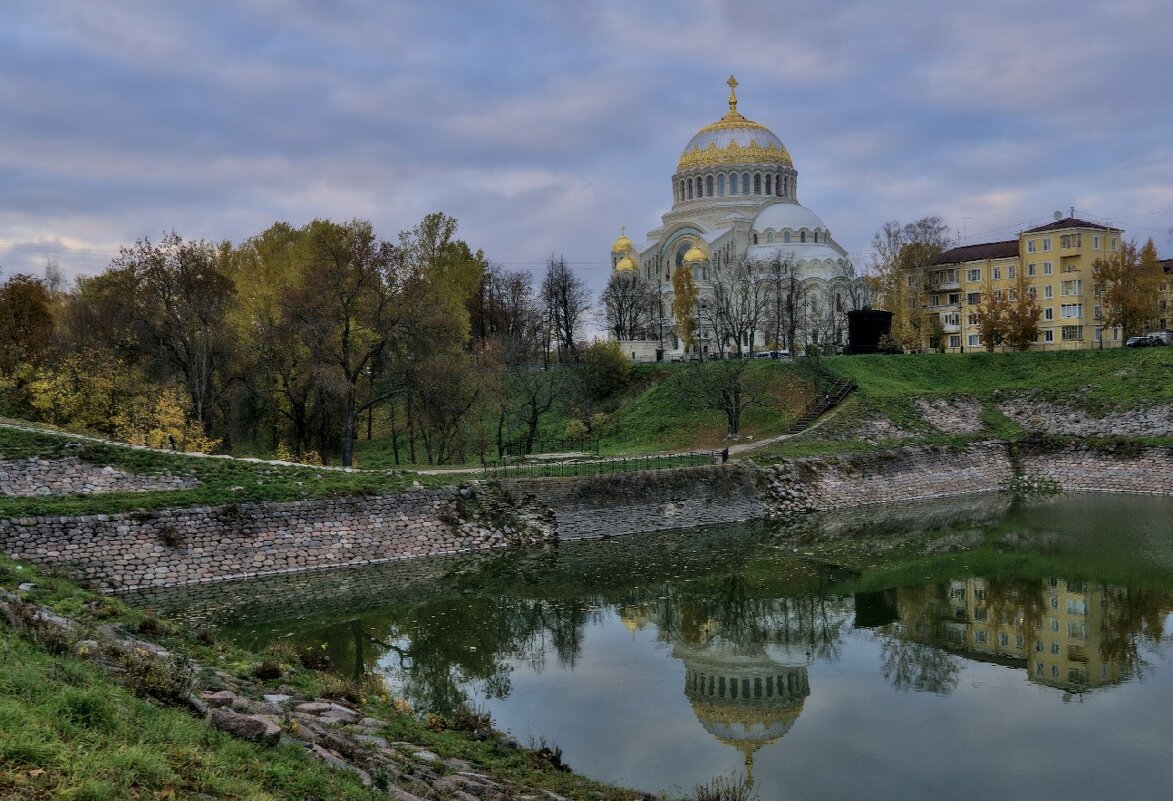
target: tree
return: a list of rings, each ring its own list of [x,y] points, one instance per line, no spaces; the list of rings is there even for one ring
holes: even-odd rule
[[[765,328],[774,348],[788,349],[794,355],[802,311],[807,301],[807,288],[800,279],[792,258],[788,256],[784,258],[776,257],[765,266],[765,279],[768,291],[764,312]]]
[[[1005,342],[1017,351],[1026,351],[1039,337],[1039,321],[1042,315],[1042,310],[1036,302],[1036,291],[1024,269],[1018,269],[1013,290],[1014,297],[1010,300],[1006,313],[1006,329]]]
[[[1135,242],[1122,242],[1119,251],[1107,258],[1097,259],[1093,265],[1093,280],[1100,297],[1103,327],[1121,326],[1125,337],[1142,334],[1157,326],[1159,290],[1163,277],[1163,271],[1153,241],[1150,237],[1142,248],[1138,248]]]
[[[1008,315],[1009,303],[1001,290],[994,289],[991,267],[988,262],[983,272],[984,278],[982,295],[977,307],[977,328],[983,346],[987,352],[992,352],[1005,341],[1008,331]]]
[[[923,318],[921,311],[928,280],[928,270],[940,254],[951,244],[947,227],[940,217],[932,215],[903,226],[897,221],[886,222],[873,238],[872,249],[872,273],[868,279],[870,291],[877,307],[893,313],[889,338],[890,346],[902,350],[916,350],[921,347]]]
[[[602,296],[602,302],[608,330],[619,340],[634,340],[648,337],[655,321],[658,308],[658,293],[648,280],[636,271],[617,271],[612,273]]]
[[[760,403],[767,386],[763,372],[755,367],[752,360],[744,359],[723,360],[700,365],[696,370],[687,371],[689,375],[684,380],[684,389],[700,408],[720,412],[725,416],[728,436],[737,436],[740,432],[740,422],[743,412],[751,405]]]
[[[20,365],[33,366],[40,363],[43,355],[52,343],[54,324],[51,308],[52,297],[44,281],[25,274],[14,274],[0,286],[0,373],[11,373]]]
[[[755,344],[753,339],[768,308],[770,284],[758,271],[755,264],[742,260],[717,260],[711,267],[711,294],[704,307],[708,317],[709,327],[717,334],[717,349],[723,353],[731,343],[737,354],[745,346],[751,354]]]
[[[545,312],[549,340],[557,349],[561,361],[578,362],[577,336],[584,317],[590,307],[588,291],[584,282],[569,267],[562,256],[551,256],[547,263],[547,269],[541,288],[541,296]]]
[[[674,321],[674,330],[681,341],[684,352],[689,353],[696,347],[698,334],[697,317],[699,292],[689,268],[681,267],[674,272],[672,278],[673,291],[672,310]]]
[[[402,250],[376,238],[369,222],[354,220],[345,225],[317,219],[306,227],[309,260],[292,300],[299,334],[325,378],[333,382],[342,404],[342,464],[351,467],[358,414],[388,398],[389,391],[375,391],[369,377],[378,372],[393,336],[399,335],[407,307],[405,300],[408,277],[405,273]]]
[[[210,432],[213,403],[229,379],[226,370],[231,357],[232,345],[226,321],[235,290],[234,283],[220,268],[220,261],[229,248],[202,241],[186,242],[173,230],[155,246],[146,238],[123,250],[113,264],[114,268],[128,270],[137,293],[133,309],[135,327],[148,352],[159,362],[174,370],[189,394],[191,414],[206,432]]]

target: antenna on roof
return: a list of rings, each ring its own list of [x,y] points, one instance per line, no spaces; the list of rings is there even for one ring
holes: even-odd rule
[[[1074,206],[1070,206],[1070,215],[1073,219],[1075,210]]]
[[[1064,215],[1063,215],[1062,211],[1056,210],[1053,215],[1053,219],[1057,222],[1062,220]]]

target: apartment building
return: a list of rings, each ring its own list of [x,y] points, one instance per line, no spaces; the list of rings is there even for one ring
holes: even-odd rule
[[[978,328],[978,313],[983,291],[991,289],[1014,301],[1019,272],[1024,270],[1042,313],[1039,323],[1039,336],[1031,349],[1044,350],[1071,350],[1117,347],[1123,345],[1120,327],[1103,328],[1093,277],[1093,264],[1098,258],[1108,258],[1121,247],[1123,231],[1070,216],[1020,233],[1017,239],[952,248],[940,254],[924,276],[922,348],[958,352],[984,350]]]

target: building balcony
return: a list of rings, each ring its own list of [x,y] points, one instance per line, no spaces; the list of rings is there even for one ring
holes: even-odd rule
[[[961,280],[949,279],[930,283],[928,289],[932,291],[959,290],[961,286],[960,281]]]

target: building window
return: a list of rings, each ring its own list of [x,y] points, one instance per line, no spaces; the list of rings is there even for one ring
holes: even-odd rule
[[[693,180],[690,178],[687,183],[687,198],[691,200],[693,197]]]
[[[958,305],[960,302],[960,293],[948,293],[948,301],[949,305]]]
[[[1061,650],[1059,642],[1056,641],[1051,643],[1050,650],[1051,655],[1058,655]]]
[[[1081,340],[1083,339],[1083,326],[1079,325],[1066,325],[1062,327],[1061,334],[1061,338],[1066,341]]]
[[[1080,279],[1075,279],[1071,280],[1065,280],[1061,282],[1061,295],[1067,296],[1074,295],[1078,295],[1082,293],[1082,283]]]
[[[959,314],[956,312],[942,314],[942,322],[944,325],[951,326],[959,325]]]
[[[1035,276],[1036,272],[1036,265],[1033,263],[1029,263],[1027,266],[1027,272],[1028,276]]]
[[[805,244],[806,240],[806,233],[807,232],[804,231],[800,232],[800,242]],[[910,278],[912,278],[911,275]]]
[[[1043,295],[1044,299],[1049,299],[1053,298],[1053,286],[1049,284],[1043,286]]]
[[[1057,632],[1060,627],[1058,618],[1050,618],[1050,626],[1051,630]]]
[[[717,175],[717,192],[718,196],[725,196],[725,174]]]
[[[980,335],[976,334],[969,334],[968,337],[968,345],[971,347],[980,347],[981,344]]]
[[[1017,275],[1017,269],[1016,265],[1009,265],[1007,273],[1009,279],[1015,279]]]
[[[767,244],[773,244],[775,240],[774,237],[774,233],[772,232],[767,232]]]
[[[754,232],[753,237],[753,244],[756,245],[758,244],[758,234]]]
[[[972,292],[966,294],[966,301],[968,305],[979,305],[981,302],[981,298],[982,296],[980,292]]]
[[[961,335],[949,335],[949,348],[961,348]]]
[[[754,194],[759,196],[762,192],[762,182],[760,174],[754,174]]]
[[[1027,253],[1036,253],[1036,240],[1027,240]]]
[[[1061,248],[1079,248],[1081,245],[1081,236],[1080,232],[1075,234],[1063,235],[1060,238],[1060,244]]]
[[[1015,640],[1015,647],[1021,649],[1024,645],[1024,637],[1021,635],[1016,635]]]
[[[747,195],[750,193],[749,187],[750,185],[750,177],[748,173],[743,173],[742,176],[741,193]]]
[[[1117,250],[1117,239],[1113,236],[1110,240],[1110,247],[1109,249],[1113,252]]]
[[[1042,248],[1043,252],[1047,252],[1051,251],[1052,247],[1052,241],[1050,237],[1042,239]]]
[[[1054,319],[1053,312],[1053,308],[1048,307],[1044,309],[1043,319],[1049,321]]]
[[[706,176],[706,194],[711,197],[713,196],[714,192],[714,185],[713,176]]]
[[[738,184],[737,177],[734,173],[729,176],[729,195],[738,195]]]
[[[1075,303],[1073,304],[1061,304],[1060,308],[1061,312],[1060,316],[1063,319],[1069,319],[1082,317],[1082,303]]]
[[[981,268],[976,268],[974,269],[969,269],[967,272],[967,280],[972,282],[976,282],[981,280]]]
[[[783,231],[783,243],[790,243],[791,239],[791,235],[790,231]]]
[[[1098,251],[1101,247],[1101,238],[1098,236],[1093,236],[1093,249]]]
[[[940,305],[940,299],[938,294],[931,294],[930,297],[930,306],[936,306]]]
[[[1040,676],[1043,674],[1044,668],[1044,663],[1041,661],[1036,661],[1035,666],[1035,673]]]
[[[1043,263],[1043,275],[1052,275],[1052,262],[1048,261]]]
[[[769,195],[773,194],[772,174],[767,174],[765,180],[765,194]]]

